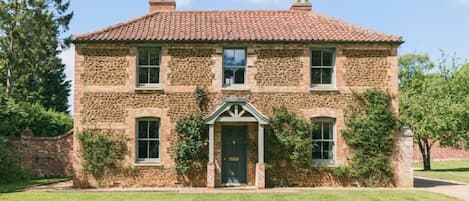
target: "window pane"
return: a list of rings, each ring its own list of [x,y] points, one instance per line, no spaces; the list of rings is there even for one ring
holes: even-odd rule
[[[332,75],[333,73],[332,68],[323,68],[322,71],[322,83],[320,84],[332,84]]]
[[[148,136],[148,122],[146,121],[138,121],[138,138],[147,138]]]
[[[149,158],[159,158],[159,141],[150,141],[150,153]]]
[[[160,53],[159,49],[151,49],[150,52],[150,65],[152,65],[159,66],[160,64]]]
[[[149,65],[149,49],[139,49],[138,54],[139,59],[138,60],[138,65]]]
[[[234,74],[232,70],[230,69],[225,69],[224,72],[224,84],[229,85],[233,84],[234,82]]]
[[[245,50],[243,49],[237,49],[239,50],[235,50],[235,66],[245,66],[246,64],[246,57]]]
[[[245,80],[245,70],[243,69],[238,69],[235,74],[235,84],[244,84]]]
[[[159,138],[159,128],[158,121],[149,121],[149,138],[155,139]]]
[[[232,49],[225,49],[224,52],[224,59],[223,57],[224,66],[234,66],[235,60],[235,51]]]
[[[148,141],[139,141],[138,144],[138,158],[143,159],[148,158]]]
[[[311,83],[314,84],[321,84],[321,69],[319,68],[312,68]]]
[[[332,158],[329,158],[329,152],[325,151],[322,153],[322,159],[325,160],[329,160]]]
[[[315,159],[321,159],[321,143],[317,142],[313,142],[312,154],[312,158]]]
[[[150,83],[153,84],[157,84],[159,83],[159,79],[160,75],[159,76],[160,71],[159,73],[160,69],[158,68],[150,68]]]
[[[321,124],[315,124],[314,128],[313,129],[313,139],[322,139],[321,132]]]
[[[332,123],[328,122],[324,122],[326,123],[323,123],[323,135],[324,139],[333,139],[333,133],[332,131],[333,127]]]
[[[138,80],[140,84],[145,84],[149,83],[148,77],[149,69],[147,68],[138,68],[138,74],[139,76]]]
[[[322,66],[321,55],[321,51],[312,51],[312,66]]]
[[[326,66],[333,66],[333,52],[329,51],[324,51],[323,54],[323,64],[321,65]]]
[[[332,159],[333,145],[333,143],[331,142],[323,142],[323,148],[322,146],[323,150],[323,159]]]

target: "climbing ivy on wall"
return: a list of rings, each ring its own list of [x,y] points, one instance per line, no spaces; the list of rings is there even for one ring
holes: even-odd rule
[[[309,156],[311,145],[311,134],[313,126],[311,122],[298,116],[298,115],[290,111],[285,107],[273,108],[273,115],[270,120],[269,128],[270,130],[267,139],[272,140],[269,145],[274,145],[267,151],[274,152],[282,152],[280,153],[269,153],[271,163],[278,155],[280,160],[287,160],[294,163],[299,167],[304,169],[308,168],[310,163]],[[282,153],[288,153],[288,157],[281,157]]]
[[[204,168],[208,161],[207,159],[208,153],[208,128],[203,119],[202,115],[198,113],[194,113],[186,117],[184,117],[177,121],[176,126],[176,131],[178,134],[178,139],[176,145],[174,157],[176,164],[176,171],[186,178],[184,179],[189,182],[192,187],[192,181],[196,181],[196,177],[202,174]]]
[[[391,166],[391,161],[393,146],[393,136],[397,125],[391,102],[391,97],[383,91],[373,89],[363,93],[355,94],[356,100],[350,107],[351,114],[347,115],[346,128],[342,131],[342,135],[352,151],[348,166],[332,167],[311,165],[311,150],[312,146],[311,133],[314,126],[312,121],[301,117],[284,107],[274,108],[268,129],[266,131],[266,157],[267,167],[271,175],[267,177],[271,185],[278,186],[291,186],[295,180],[310,180],[306,177],[313,175],[330,175],[339,183],[345,186],[355,184],[372,187],[381,186],[389,186],[393,184],[393,170]]]
[[[310,120],[305,119],[290,111],[285,107],[281,107],[279,108],[274,108],[272,117],[270,118],[270,122],[265,134],[265,156],[267,168],[270,175],[266,177],[271,184],[275,186],[289,186],[289,174],[290,172],[287,166],[291,169],[299,169],[306,172],[310,166],[311,134],[313,125]]]
[[[120,135],[107,131],[95,129],[90,129],[82,132],[77,135],[82,147],[81,156],[83,160],[83,167],[86,174],[91,174],[96,180],[100,187],[109,185],[106,181],[110,181],[112,175],[118,174],[124,170],[123,161],[128,151],[127,146],[129,139],[122,135]]]
[[[197,86],[194,93],[195,93],[195,96],[197,104],[200,110],[200,111],[204,111],[207,107],[208,99],[208,92],[206,88],[205,87]]]
[[[360,94],[356,94],[356,98],[359,104],[360,109],[353,113],[346,122],[346,129],[341,133],[351,150],[350,169],[349,175],[358,180],[365,186],[388,186],[393,184],[393,169],[391,166],[391,161],[393,146],[393,136],[397,125],[395,116],[393,112],[390,96],[384,92],[376,89],[372,89]]]
[[[194,112],[189,115],[178,120],[176,123],[175,129],[178,135],[178,139],[175,146],[175,152],[173,157],[176,164],[175,168],[177,173],[184,178],[184,182],[190,186],[201,185],[198,183],[193,183],[199,181],[205,181],[204,174],[206,165],[208,161],[208,127],[205,123],[202,114],[198,112]],[[208,92],[205,86],[197,86],[194,92],[194,96],[200,112],[204,112],[207,108],[209,98],[208,97]]]

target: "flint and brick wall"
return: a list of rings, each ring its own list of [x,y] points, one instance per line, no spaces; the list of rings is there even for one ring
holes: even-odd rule
[[[198,110],[194,93],[196,86],[205,86],[209,92],[208,113],[221,103],[224,98],[245,98],[265,115],[270,116],[274,107],[285,106],[307,118],[325,116],[337,119],[337,165],[346,165],[349,151],[341,136],[340,132],[344,127],[348,109],[353,103],[352,91],[360,91],[370,88],[380,88],[388,91],[396,98],[397,92],[397,44],[305,44],[289,43],[269,44],[257,43],[235,44],[247,48],[247,74],[245,87],[237,88],[222,88],[223,74],[222,67],[223,47],[230,44],[186,44],[178,43],[161,45],[162,50],[160,75],[161,88],[148,90],[136,89],[136,55],[138,44],[86,44],[80,43],[76,45],[75,100],[75,133],[90,128],[110,129],[125,133],[131,140],[128,145],[129,153],[126,160],[128,165],[136,168],[136,173],[131,176],[116,176],[115,185],[126,186],[172,186],[188,183],[175,174],[173,157],[174,147],[177,137],[174,127],[178,119]],[[160,138],[161,142],[161,163],[152,165],[135,164],[135,119],[139,117],[156,117],[161,118]],[[331,48],[336,47],[336,65],[335,74],[336,88],[325,91],[310,89],[310,54],[312,48]],[[74,185],[81,186],[88,185],[81,173],[81,162],[78,156],[80,146],[76,140],[74,146],[76,160],[74,164],[76,176]],[[327,179],[313,179],[306,183],[298,182],[298,186],[339,185]],[[248,184],[254,183],[255,157],[248,164]],[[221,129],[215,130],[215,142],[219,141]],[[204,186],[206,178],[201,174],[200,186]],[[397,101],[394,97],[393,103],[397,114]],[[219,142],[214,149],[220,150]],[[220,179],[217,175],[217,186]],[[396,150],[394,154],[398,154],[400,150]],[[90,74],[97,74],[96,78]]]
[[[31,132],[26,132],[18,139],[14,139],[8,140],[14,149],[20,152],[21,157],[19,162],[21,167],[30,172],[33,177],[43,178],[44,177],[52,177],[73,176],[73,170],[72,164],[73,154],[73,131],[57,137],[34,137]]]

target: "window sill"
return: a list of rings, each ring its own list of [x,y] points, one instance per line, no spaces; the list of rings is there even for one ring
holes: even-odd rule
[[[135,88],[135,91],[138,92],[144,93],[147,92],[153,92],[164,91],[164,88],[161,86],[144,87],[142,87],[144,86]]]
[[[147,162],[137,162],[132,165],[135,167],[163,167],[163,164],[159,162],[153,162],[155,163]]]
[[[315,161],[317,162],[313,162],[311,163],[313,167],[338,167],[338,165],[336,161]]]
[[[319,87],[312,87],[311,86],[310,91],[315,92],[313,91],[326,92],[340,92],[338,91],[340,90],[335,87],[323,87],[317,86]]]
[[[226,86],[221,89],[223,91],[248,91],[252,90],[248,87],[244,86]]]

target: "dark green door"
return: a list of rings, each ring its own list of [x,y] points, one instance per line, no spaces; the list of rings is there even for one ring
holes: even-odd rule
[[[222,129],[222,183],[227,184],[247,184],[247,126],[223,126]]]

